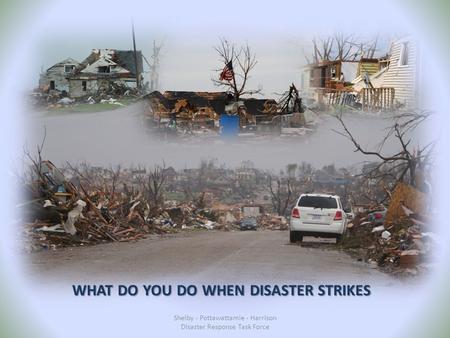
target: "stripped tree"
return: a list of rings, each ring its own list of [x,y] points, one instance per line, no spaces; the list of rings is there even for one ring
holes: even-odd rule
[[[166,169],[164,161],[161,165],[157,164],[144,175],[137,178],[137,180],[143,187],[143,192],[149,206],[151,214],[154,214],[159,208],[163,206],[164,202],[165,187],[167,179],[167,174]]]
[[[269,173],[268,178],[268,190],[270,194],[271,203],[274,210],[277,214],[281,216],[285,216],[288,209],[294,202],[298,195],[294,190],[295,179],[288,177],[284,180],[281,176],[275,177]]]
[[[343,61],[354,61],[364,57],[367,58],[373,58],[377,47],[378,40],[378,36],[372,40],[365,42],[360,41],[352,35],[346,35],[342,32],[338,32],[332,36],[322,37],[317,37],[312,40],[313,51],[312,56],[313,63],[318,63],[322,61],[334,61],[338,60]],[[305,56],[308,63],[310,63],[310,58]]]
[[[392,126],[388,128],[386,133],[376,150],[370,150],[362,146],[354,136],[343,120],[341,113],[337,117],[344,131],[333,131],[345,137],[353,143],[356,152],[375,157],[378,161],[370,170],[364,173],[365,178],[375,181],[378,185],[384,182],[391,182],[395,185],[398,182],[404,182],[423,191],[427,191],[429,188],[425,182],[424,174],[432,169],[434,149],[435,142],[433,140],[424,146],[412,145],[412,132],[428,119],[433,113],[429,111],[420,111],[422,112],[404,113],[399,115],[395,118]],[[386,152],[384,148],[386,142],[392,138],[398,141],[399,151],[392,153]],[[384,186],[388,195],[389,187]]]
[[[225,39],[221,37],[220,44],[214,47],[219,57],[219,62],[224,66],[215,70],[218,76],[211,79],[216,86],[225,88],[233,93],[235,101],[238,101],[242,95],[253,95],[261,92],[261,88],[257,89],[248,89],[247,87],[248,81],[250,77],[250,73],[257,64],[256,56],[251,50],[248,44],[243,45],[239,47]]]

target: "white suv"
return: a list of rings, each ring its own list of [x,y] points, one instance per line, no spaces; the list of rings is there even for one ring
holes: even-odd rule
[[[304,235],[309,235],[327,237],[334,236],[338,242],[346,229],[347,218],[342,206],[339,196],[335,195],[321,194],[302,194],[297,201],[291,213],[290,222],[290,242],[302,241]]]

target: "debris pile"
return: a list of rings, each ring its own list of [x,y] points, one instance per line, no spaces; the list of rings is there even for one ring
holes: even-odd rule
[[[71,188],[66,202],[61,201],[56,194],[49,196],[42,206],[40,198],[32,204],[32,213],[28,216],[28,220],[35,220],[25,225],[28,238],[31,242],[28,249],[33,252],[42,248],[53,248],[67,246],[83,245],[114,241],[115,242],[137,240],[143,238],[145,234],[150,232],[151,228],[145,223],[137,210],[137,203],[122,196],[118,196],[108,201],[101,201],[91,194]]]
[[[36,109],[55,109],[70,106],[75,106],[81,104],[99,104],[97,103],[106,104],[104,103],[122,106],[124,105],[117,100],[126,98],[129,99],[138,99],[141,95],[140,91],[136,88],[130,87],[121,83],[109,82],[106,86],[102,86],[97,91],[81,97],[71,98],[66,91],[54,90],[45,87],[37,89],[31,93],[28,100],[29,100],[30,105]]]
[[[164,235],[182,231],[211,230],[230,231],[241,230],[243,222],[252,219],[256,229],[280,231],[288,229],[288,223],[285,217],[272,214],[272,206],[261,197],[259,203],[240,200],[243,193],[230,195],[229,185],[239,177],[234,171],[224,172],[216,176],[207,171],[188,171],[178,172],[171,167],[157,166],[153,168],[106,168],[83,163],[73,166],[69,163],[63,168],[59,169],[49,161],[42,160],[29,158],[32,163],[30,172],[22,184],[27,190],[22,196],[26,197],[19,205],[22,224],[27,235],[26,250],[31,251],[69,246],[90,245],[105,242],[136,241],[150,234]],[[192,186],[193,192],[188,187],[207,175],[209,182],[201,186]],[[237,172],[242,175],[257,175],[256,171],[240,168]],[[228,175],[229,179],[224,180],[222,175]]]
[[[399,182],[391,197],[391,202],[388,209],[381,207],[375,210],[357,214],[353,220],[348,226],[347,234],[341,245],[352,254],[374,266],[379,267],[383,270],[400,276],[409,275],[415,275],[430,267],[437,244],[435,234],[429,231],[433,222],[432,217],[425,214],[424,194],[405,184]]]
[[[63,173],[49,161],[42,161],[34,171],[38,174],[34,181],[28,186],[32,199],[19,206],[25,224],[26,242],[26,250],[33,251],[44,249],[54,249],[58,247],[95,244],[103,242],[114,242],[133,241],[144,238],[148,233],[159,234],[175,232],[181,229],[192,229],[199,228],[211,230],[217,228],[213,213],[209,210],[197,209],[191,205],[182,205],[167,207],[153,207],[139,190],[130,189],[125,185],[121,191],[111,189],[104,185],[73,183],[67,180]]]
[[[191,205],[187,204],[183,204],[168,208],[167,208],[157,216],[149,219],[150,223],[165,230],[170,229],[177,231],[177,229],[190,229],[188,230],[197,229],[204,229],[211,230],[216,229],[217,223],[213,221],[214,217],[208,210],[198,209]]]
[[[269,230],[287,230],[288,228],[288,224],[286,218],[282,216],[279,216],[267,214],[264,214],[258,217],[258,224],[259,224],[261,228]]]
[[[166,136],[177,136],[182,138],[194,135],[211,137],[230,133],[235,136],[251,138],[263,135],[302,135],[313,130],[311,121],[307,123],[305,116],[305,110],[298,92],[294,85],[291,85],[290,90],[283,95],[279,102],[273,99],[241,98],[236,101],[231,93],[223,92],[201,92],[167,91],[162,93],[155,91],[146,95],[144,104],[145,118],[149,127],[155,132],[159,132]]]
[[[32,92],[28,97],[28,101],[31,106],[37,109],[51,108],[62,107],[63,105],[68,103],[67,99],[71,100],[67,97],[67,93],[56,90],[52,90],[48,88],[42,88],[44,89],[39,89]]]

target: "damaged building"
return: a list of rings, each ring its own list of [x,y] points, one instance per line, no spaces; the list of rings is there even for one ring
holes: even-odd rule
[[[135,53],[131,50],[101,49],[93,49],[88,57],[80,63],[70,58],[58,63],[49,68],[45,73],[41,74],[39,84],[42,91],[54,90],[66,93],[70,98],[76,98],[94,95],[99,92],[131,88],[136,88],[139,81],[142,81],[143,67],[143,59],[141,50]]]
[[[266,98],[240,98],[237,102],[231,93],[225,92],[201,92],[179,91],[167,91],[163,93],[156,91],[146,95],[146,116],[149,126],[181,134],[202,132],[206,134],[213,132],[219,133],[224,136],[230,136],[241,135],[252,136],[256,133],[281,133],[288,128],[290,132],[303,129],[306,125],[303,106],[297,90],[292,83],[289,89],[278,101]]]
[[[44,91],[55,90],[68,93],[70,88],[68,77],[74,73],[75,69],[80,66],[80,62],[77,61],[71,58],[68,58],[57,63],[49,68],[45,72],[40,75],[39,84],[39,88]]]
[[[368,81],[375,88],[392,88],[395,92],[395,101],[397,106],[408,108],[413,108],[420,104],[418,100],[419,96],[419,83],[418,48],[417,44],[411,37],[406,37],[396,40],[392,44],[388,56],[379,60],[377,72],[368,73],[368,79],[362,77],[354,79],[352,83],[355,90],[361,90],[366,87]]]
[[[161,93],[156,91],[146,95],[147,103],[147,115],[150,120],[158,124],[168,124],[175,123],[179,126],[188,125],[193,128],[200,127],[219,128],[222,116],[235,116],[235,120],[239,127],[255,124],[257,117],[266,114],[272,115],[277,113],[277,102],[272,99],[258,99],[254,98],[242,99],[236,102],[231,94],[224,92],[200,92],[178,91],[168,91]]]
[[[308,64],[303,68],[301,76],[301,85],[303,96],[314,101],[323,106],[332,106],[338,104],[343,104],[366,110],[392,110],[400,108],[407,109],[417,107],[419,95],[418,52],[417,43],[410,37],[403,37],[392,42],[389,52],[384,56],[376,58],[366,58],[362,57],[358,60],[353,61],[337,60],[325,60],[312,64]]]

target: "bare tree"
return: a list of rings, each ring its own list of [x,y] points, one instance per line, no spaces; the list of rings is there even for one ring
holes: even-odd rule
[[[294,163],[292,163],[287,165],[286,170],[287,173],[289,178],[294,178],[296,174],[296,171],[298,167],[298,165]]]
[[[373,58],[375,53],[378,41],[378,36],[367,42],[357,41],[359,40],[352,35],[339,32],[332,36],[324,37],[317,37],[312,40],[313,49],[312,60],[316,63],[323,61],[332,61],[336,60],[345,61],[354,61],[361,57]],[[306,57],[309,63],[310,58]]]
[[[253,198],[255,195],[256,186],[256,182],[252,178],[244,177],[238,177],[234,183],[233,190],[234,191],[238,193],[240,197],[244,200],[249,198]]]
[[[111,177],[111,195],[114,196],[116,190],[116,186],[120,177],[122,169],[121,165],[119,164],[114,167],[110,166],[109,170]]]
[[[294,201],[297,196],[293,190],[293,182],[291,178],[284,180],[280,177],[275,177],[269,173],[268,178],[268,190],[270,194],[272,206],[275,212],[279,215],[285,216],[288,208]]]
[[[211,180],[214,173],[217,168],[216,164],[217,160],[218,159],[212,158],[210,159],[202,159],[200,162],[198,174],[197,179],[197,187],[200,191],[201,190],[205,188],[205,184],[209,182]]]
[[[314,170],[314,169],[311,164],[304,161],[302,161],[298,168],[299,172],[301,176],[308,176],[312,174]]]
[[[46,185],[47,179],[42,172],[42,153],[44,148],[46,137],[46,129],[44,126],[44,133],[40,146],[39,143],[36,147],[36,154],[33,156],[27,147],[24,148],[24,153],[31,163],[33,173],[31,173],[31,178],[37,178],[33,187],[32,185],[32,189],[35,189],[36,192],[43,191]]]
[[[188,186],[183,189],[186,200],[191,202],[197,209],[202,209],[206,207],[206,192],[203,191],[197,194],[193,193],[191,188],[192,187]]]
[[[314,51],[314,53],[313,58],[315,63],[322,61],[331,60],[331,54],[333,46],[333,39],[332,37],[328,37],[326,38],[315,38],[312,40]]]
[[[358,52],[355,48],[355,40],[352,35],[345,35],[341,32],[335,34],[333,38],[335,42],[336,47],[335,54],[335,60],[354,60],[358,57]]]
[[[144,193],[148,203],[153,209],[157,209],[163,205],[164,201],[164,190],[167,178],[167,174],[165,164],[163,161],[162,165],[156,165],[150,170],[142,181]]]
[[[412,139],[410,133],[431,116],[431,112],[426,111],[401,114],[395,118],[394,123],[387,131],[377,150],[370,150],[363,148],[353,135],[344,122],[341,113],[336,117],[343,128],[343,132],[334,130],[334,131],[350,140],[355,147],[355,151],[367,155],[376,157],[379,162],[365,175],[371,179],[376,179],[380,182],[381,180],[390,179],[395,183],[404,181],[417,188],[422,189],[424,187],[419,187],[416,180],[418,169],[424,170],[430,166],[434,148],[434,142],[429,143],[423,147],[413,147],[411,144]],[[383,147],[388,139],[393,137],[396,139],[399,145],[400,150],[393,154],[385,154]]]
[[[87,182],[90,186],[94,184],[92,174],[91,176],[91,171],[90,166],[86,163],[85,162],[80,164],[74,165],[73,166],[70,162],[66,161],[66,169],[69,169],[79,180],[83,180]]]
[[[224,87],[233,93],[235,101],[238,101],[242,95],[253,95],[261,92],[261,89],[247,89],[247,82],[250,77],[250,73],[257,64],[256,56],[251,50],[248,44],[243,45],[239,47],[225,39],[221,37],[220,44],[214,47],[219,57],[219,62],[224,65],[222,68],[216,69],[217,74],[220,75],[224,68],[223,67],[229,67],[231,64],[232,78],[228,79],[224,79],[220,76],[211,79],[216,86]]]
[[[364,57],[371,58],[373,58],[375,53],[377,49],[378,39],[379,41],[379,36],[377,35],[372,42],[368,43],[367,46],[366,51],[366,55],[364,55]]]

